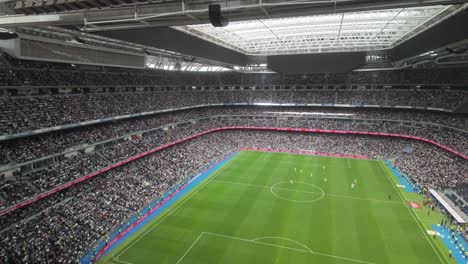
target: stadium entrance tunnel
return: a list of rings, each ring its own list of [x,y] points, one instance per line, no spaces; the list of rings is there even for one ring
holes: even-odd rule
[[[304,182],[297,182],[293,180],[287,181],[279,182],[271,186],[270,189],[271,193],[278,198],[287,201],[300,203],[304,203],[315,202],[320,200],[324,198],[325,194],[323,190],[319,187],[313,184],[308,183]]]

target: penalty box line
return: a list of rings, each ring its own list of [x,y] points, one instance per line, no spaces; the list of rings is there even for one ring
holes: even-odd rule
[[[187,255],[189,253],[202,237],[208,235],[222,237],[231,239],[250,243],[255,244],[265,245],[267,246],[285,249],[293,251],[305,253],[315,255],[346,260],[353,262],[369,264],[375,264],[375,262],[372,262],[355,259],[328,254],[316,252],[311,250],[307,247],[297,242],[298,241],[290,240],[303,246],[308,250],[284,246],[263,242],[257,241],[262,238],[254,239],[248,239],[215,233],[209,232],[202,232],[197,238],[184,253],[179,259],[176,264],[180,264]]]
[[[272,188],[280,190],[292,191],[301,193],[316,194],[322,194],[318,192],[305,191],[286,188],[277,187],[265,185],[261,185],[246,183],[235,182],[231,181],[217,180],[212,180],[212,182],[241,185],[252,187],[256,187],[261,188],[270,189]],[[342,195],[324,193],[325,196],[335,197],[349,199],[361,200],[368,201],[385,203],[394,204],[404,205],[406,203],[391,201],[375,199],[370,199],[357,197]]]

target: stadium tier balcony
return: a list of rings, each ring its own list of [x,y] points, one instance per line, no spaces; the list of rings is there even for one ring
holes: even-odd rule
[[[233,107],[229,108],[211,107],[204,107],[195,109],[158,114],[140,118],[124,119],[118,121],[86,126],[0,142],[3,163],[21,163],[54,154],[69,151],[72,147],[87,144],[91,144],[125,135],[129,133],[151,129],[168,124],[202,118],[209,118],[220,115],[234,115],[269,116],[273,117],[282,115],[289,116],[301,116],[294,113],[303,113],[302,117],[310,119],[304,120],[296,118],[292,121],[285,119],[281,119],[261,124],[256,119],[251,125],[257,125],[287,127],[299,127],[308,128],[383,132],[419,136],[431,139],[464,153],[468,153],[468,149],[466,137],[467,124],[464,115],[396,110],[360,110],[309,108],[251,107]],[[223,121],[230,125],[249,125],[245,119],[234,121]],[[398,121],[426,122],[435,124],[431,126],[424,123],[414,123],[402,124]],[[440,125],[448,126],[453,128],[440,127]]]
[[[1,110],[5,113],[0,120],[0,131],[2,135],[22,132],[29,130],[58,126],[80,122],[114,117],[123,115],[162,110],[173,108],[211,104],[258,103],[331,104],[339,104],[360,105],[364,104],[388,106],[407,106],[413,104],[420,107],[427,107],[434,106],[451,109],[463,103],[468,97],[468,92],[460,91],[426,91],[422,92],[377,90],[373,91],[353,91],[319,90],[297,91],[257,91],[245,90],[243,91],[174,91],[85,94],[53,95],[1,98]],[[424,93],[424,98],[412,96],[414,94],[420,95]]]

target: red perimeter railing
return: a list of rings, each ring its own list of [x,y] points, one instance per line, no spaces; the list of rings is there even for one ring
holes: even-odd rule
[[[351,135],[365,135],[372,136],[391,137],[409,139],[421,141],[434,145],[465,159],[468,159],[468,156],[454,150],[436,142],[435,141],[420,137],[398,134],[370,132],[336,130],[311,129],[301,128],[286,128],[264,127],[236,126],[231,126],[229,127],[223,127],[211,129],[170,143],[158,147],[139,154],[130,158],[121,161],[99,170],[64,184],[24,201],[0,211],[0,217],[14,211],[22,208],[47,197],[53,194],[75,185],[79,183],[95,177],[103,173],[128,163],[135,160],[170,147],[212,132],[228,130],[254,130],[273,131],[296,132],[319,133]]]

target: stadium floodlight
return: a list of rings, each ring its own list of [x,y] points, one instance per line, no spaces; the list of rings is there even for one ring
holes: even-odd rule
[[[6,40],[18,38],[18,34],[13,31],[10,30],[5,28],[0,28],[0,40]]]

